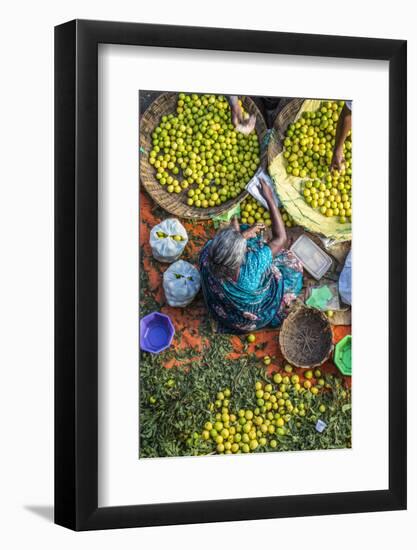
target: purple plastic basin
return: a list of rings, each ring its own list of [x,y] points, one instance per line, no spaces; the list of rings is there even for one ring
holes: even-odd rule
[[[154,353],[159,353],[167,348],[171,345],[175,332],[175,330],[171,320],[167,315],[156,312],[154,312],[142,318],[140,322],[140,346],[143,351]]]

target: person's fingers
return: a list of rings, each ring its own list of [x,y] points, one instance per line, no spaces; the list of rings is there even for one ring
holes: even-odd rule
[[[255,115],[251,115],[248,119],[244,119],[244,118],[242,113],[241,119],[242,123],[242,127],[241,131],[246,134],[247,134],[251,133],[254,129],[256,125],[256,117]]]
[[[236,230],[240,230],[238,229],[240,228],[237,216],[236,215],[232,217],[231,224]]]
[[[255,235],[260,231],[264,229],[265,229],[265,224],[264,224],[260,222],[257,222],[251,226],[247,231],[250,236]]]
[[[342,168],[344,163],[345,163],[345,159],[342,153],[335,153],[333,156],[331,163],[331,168],[337,169],[339,172]]]
[[[260,228],[258,223],[256,223],[252,225],[248,230],[250,233],[251,234],[256,234],[259,230]]]
[[[262,178],[260,179],[261,185],[261,190],[264,195],[268,192],[268,185],[264,179]]]
[[[342,162],[344,162],[344,159],[340,159],[336,157],[335,156],[332,160],[330,168],[333,169],[340,171],[342,166]]]

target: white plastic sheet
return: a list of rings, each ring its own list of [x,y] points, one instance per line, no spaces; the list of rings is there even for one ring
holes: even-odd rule
[[[270,177],[262,167],[260,167],[252,178],[247,184],[246,189],[263,207],[269,210],[268,206],[265,200],[260,191],[261,187],[260,179],[263,179],[268,185],[271,189],[276,206],[278,207],[281,205],[278,196],[276,192],[275,186]]]

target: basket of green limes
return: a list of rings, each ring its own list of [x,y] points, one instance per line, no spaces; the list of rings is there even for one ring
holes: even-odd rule
[[[351,240],[352,204],[352,133],[348,134],[343,145],[344,162],[340,170],[332,169],[332,161],[338,122],[345,103],[340,100],[305,100],[295,99],[288,103],[277,116],[268,146],[268,164],[270,176],[275,183],[276,189],[282,204],[297,225],[301,226],[313,233],[320,234],[339,242]]]
[[[262,160],[260,145],[266,134],[266,126],[263,118],[255,103],[247,96],[240,100],[244,116],[256,115],[256,125],[254,131],[247,135],[237,131],[232,124],[230,106],[226,96],[207,94],[163,93],[147,108],[140,121],[140,182],[158,205],[178,217],[200,219],[209,219],[227,211],[247,196],[246,186],[257,170]]]

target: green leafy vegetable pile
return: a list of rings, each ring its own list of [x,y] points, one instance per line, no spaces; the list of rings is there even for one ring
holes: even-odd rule
[[[141,353],[140,372],[140,457],[188,456],[253,452],[307,450],[345,448],[351,446],[351,391],[344,387],[342,378],[336,375],[322,376],[319,371],[305,373],[305,382],[300,384],[300,378],[289,365],[270,379],[254,353],[246,353],[237,358],[227,358],[233,350],[228,335],[213,335],[211,342],[190,366],[166,369],[164,365],[172,356],[179,360],[189,361],[196,356],[195,350],[189,349],[175,352],[171,350],[159,355]],[[328,425],[321,434],[316,429],[316,423],[319,418]]]

